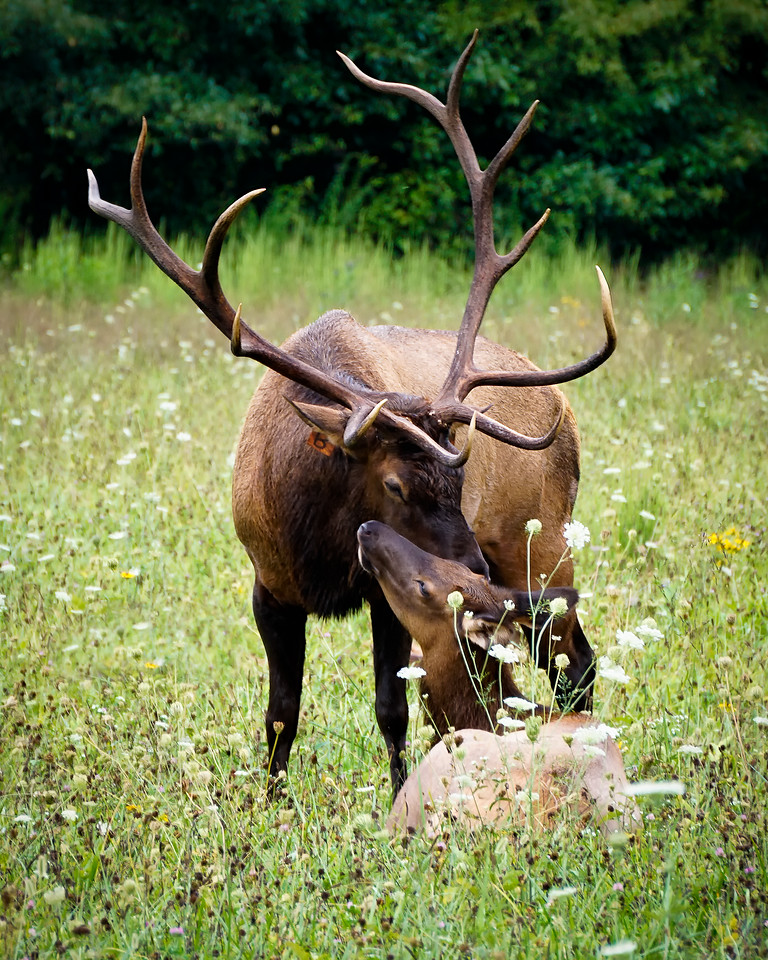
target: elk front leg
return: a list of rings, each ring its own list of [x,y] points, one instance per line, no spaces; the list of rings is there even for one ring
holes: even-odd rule
[[[407,776],[407,767],[404,756],[408,719],[408,708],[405,681],[397,676],[397,672],[409,662],[411,639],[407,631],[403,628],[382,596],[370,600],[376,694],[375,707],[377,721],[388,751],[393,797],[397,795]]]
[[[528,627],[520,625],[527,639],[531,653],[538,667],[547,671],[550,682],[555,692],[555,698],[560,709],[567,712],[592,711],[593,689],[596,673],[594,652],[586,637],[574,609],[552,624],[551,632],[558,638],[551,644],[549,627],[542,632],[547,615],[539,614],[539,626],[535,632]],[[554,657],[564,652],[568,656],[569,664],[561,671],[557,670]]]
[[[257,579],[253,593],[253,610],[256,623],[265,648],[269,665],[269,699],[265,718],[268,752],[267,764],[269,775],[273,779],[287,769],[288,759],[297,730],[302,688],[306,640],[305,634],[307,614],[302,608],[280,604]]]
[[[580,624],[575,610],[571,610],[556,626],[557,633],[561,635],[548,666],[549,680],[556,692],[555,696],[561,709],[577,711],[592,711],[593,691],[596,675],[596,660],[594,652]],[[554,662],[554,655],[564,651],[569,657],[569,662],[558,681],[558,672]]]

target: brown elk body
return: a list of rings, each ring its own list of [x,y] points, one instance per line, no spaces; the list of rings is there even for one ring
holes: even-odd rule
[[[376,578],[392,611],[421,648],[424,675],[419,682],[425,713],[441,737],[451,729],[468,728],[492,731],[499,729],[497,715],[507,697],[525,698],[516,683],[511,665],[488,654],[491,643],[507,646],[516,637],[518,625],[534,628],[545,650],[541,659],[549,659],[550,633],[549,600],[564,598],[570,616],[579,596],[572,587],[552,588],[533,593],[492,584],[459,562],[441,559],[421,549],[384,523],[369,520],[357,531],[361,565]],[[455,612],[446,599],[457,591],[463,602]],[[550,712],[537,704],[535,713],[546,715]],[[561,678],[564,691],[568,681]]]
[[[576,813],[581,823],[595,822],[604,835],[637,831],[643,823],[639,809],[630,792],[622,757],[614,740],[607,734],[602,735],[594,719],[568,714],[543,725],[534,744],[522,730],[500,736],[485,731],[468,729],[455,732],[450,747],[441,739],[408,778],[396,798],[386,826],[394,833],[425,831],[430,836],[440,835],[446,827],[459,823],[471,829],[484,825],[503,828],[525,825],[552,830],[556,816],[564,807]],[[578,739],[587,733],[587,744]]]
[[[131,169],[131,209],[103,201],[90,171],[89,204],[94,211],[120,224],[229,339],[234,353],[261,361],[269,368],[251,402],[241,434],[233,478],[233,521],[256,571],[252,607],[269,662],[270,686],[266,728],[272,774],[285,770],[298,722],[303,673],[306,615],[340,616],[369,602],[373,636],[377,720],[388,748],[393,787],[404,781],[403,751],[407,722],[405,686],[395,673],[408,659],[410,638],[391,610],[375,580],[357,562],[356,530],[366,519],[380,518],[438,555],[452,558],[513,587],[525,577],[523,523],[535,515],[548,531],[534,546],[536,573],[553,571],[563,550],[562,524],[570,519],[579,477],[579,441],[573,414],[556,385],[589,373],[612,354],[616,340],[608,287],[599,271],[606,342],[598,352],[572,366],[544,372],[524,357],[476,336],[494,284],[526,251],[546,219],[546,213],[509,253],[499,256],[493,243],[492,200],[496,180],[531,122],[535,104],[486,170],[481,172],[458,113],[458,93],[474,38],[454,70],[445,104],[418,88],[372,80],[344,58],[349,68],[367,86],[415,99],[439,120],[454,145],[472,194],[477,254],[474,275],[459,333],[384,327],[363,328],[345,311],[333,310],[276,348],[243,322],[227,300],[218,281],[218,260],[227,230],[239,212],[260,190],[235,201],[214,225],[197,272],[180,260],[154,229],[143,198],[141,174],[146,133],[144,124]],[[585,707],[590,701],[594,671],[592,651],[574,616],[563,633],[562,647],[572,658],[572,683]],[[559,566],[554,583],[568,584],[573,573],[567,561]]]

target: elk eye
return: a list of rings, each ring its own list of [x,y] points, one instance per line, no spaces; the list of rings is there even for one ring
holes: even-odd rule
[[[423,580],[418,579],[414,582],[418,585],[419,591],[422,597],[427,598],[430,596],[430,591],[426,584]]]
[[[395,479],[389,478],[384,481],[384,486],[386,491],[393,499],[397,499],[405,503],[405,497],[403,489],[400,483]]]

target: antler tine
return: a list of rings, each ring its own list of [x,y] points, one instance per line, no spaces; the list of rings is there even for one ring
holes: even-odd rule
[[[377,80],[365,74],[344,55],[340,55],[354,76],[372,90],[404,96],[424,107],[445,129],[455,150],[470,190],[474,222],[475,268],[457,339],[456,349],[445,381],[432,406],[435,414],[445,422],[469,422],[474,411],[462,402],[474,387],[482,385],[507,386],[537,386],[561,383],[583,376],[604,362],[615,351],[616,335],[609,289],[598,267],[606,337],[603,347],[584,361],[556,370],[482,371],[475,368],[473,360],[475,343],[490,296],[501,277],[522,258],[549,217],[549,208],[508,253],[500,256],[495,245],[493,222],[493,195],[499,178],[532,123],[539,101],[533,103],[502,147],[484,170],[480,170],[476,154],[460,118],[459,99],[465,69],[479,36],[476,30],[453,70],[449,84],[445,105],[430,93],[414,86]],[[482,414],[477,416],[477,429],[504,442],[529,449],[541,449],[553,441],[562,424],[565,408],[561,405],[559,418],[545,436],[537,438],[527,437]]]
[[[476,30],[452,71],[445,104],[423,89],[411,85],[378,80],[367,75],[343,54],[339,54],[352,74],[362,83],[375,91],[403,96],[422,106],[438,121],[449,136],[468,184],[472,202],[476,256],[474,275],[457,339],[456,350],[444,384],[433,405],[437,414],[447,421],[449,411],[457,409],[471,388],[465,385],[476,373],[472,360],[476,338],[491,294],[500,278],[524,255],[549,216],[549,209],[508,254],[501,256],[496,250],[493,232],[493,194],[499,176],[530,126],[539,101],[535,101],[485,171],[481,171],[477,157],[460,116],[459,105],[461,87],[467,64],[475,47],[478,35]],[[545,437],[531,438],[517,433],[485,417],[479,417],[477,428],[499,438],[504,434],[507,442],[523,447],[537,449],[546,444]],[[559,426],[555,424],[546,437],[554,437]],[[468,422],[465,412],[459,419]]]
[[[354,411],[363,404],[368,408],[370,399],[320,370],[286,353],[262,337],[240,319],[240,307],[236,312],[225,298],[218,276],[218,264],[223,243],[230,226],[241,211],[262,189],[252,191],[235,201],[216,221],[207,240],[200,271],[194,270],[180,258],[160,236],[149,217],[142,189],[142,165],[147,136],[147,120],[142,117],[142,127],[131,164],[130,185],[131,209],[121,207],[101,199],[97,181],[92,171],[88,170],[89,190],[89,205],[94,212],[114,222],[128,233],[167,276],[177,284],[230,341],[234,353],[259,361],[287,378],[303,385]],[[392,416],[383,410],[380,415],[385,418]]]
[[[219,216],[212,229],[206,242],[199,274],[205,286],[219,306],[230,307],[221,287],[218,271],[218,266],[223,243],[232,224],[244,207],[257,196],[265,192],[265,188],[259,188],[244,195],[234,202]],[[248,326],[243,327],[250,333],[255,334]]]
[[[474,409],[463,403],[448,403],[440,412],[440,416],[445,422],[470,424],[474,418],[477,430],[490,437],[521,449],[534,450],[546,449],[552,443],[559,433],[563,423],[566,411],[565,397],[561,394],[559,398],[560,404],[557,418],[546,434],[538,437],[532,437],[518,432]]]
[[[453,71],[450,80],[446,98],[446,107],[448,114],[458,116],[459,110],[459,102],[461,87],[466,66],[474,50],[479,33],[476,28],[471,39],[459,58]]]
[[[231,205],[218,219],[209,236],[203,256],[203,268],[197,272],[177,256],[157,231],[148,213],[142,187],[142,169],[148,129],[145,117],[131,163],[130,182],[131,209],[127,209],[101,199],[96,176],[88,169],[89,189],[89,206],[96,213],[114,222],[129,234],[164,273],[180,287],[227,337],[231,338],[234,311],[224,295],[218,277],[218,262],[223,242],[228,230],[238,213],[255,197],[264,192],[263,188],[249,192]],[[254,333],[243,323],[243,331],[249,334]]]
[[[529,130],[540,101],[536,99],[528,110],[506,142],[501,148],[486,169],[485,174],[489,188],[494,188],[502,171],[503,171],[522,139]]]
[[[462,380],[461,401],[473,388],[481,386],[540,386],[564,383],[583,377],[604,363],[614,353],[617,343],[617,334],[610,290],[602,270],[597,265],[596,270],[601,290],[601,300],[606,339],[602,347],[590,356],[570,366],[552,370],[485,371],[475,370],[467,373]],[[455,413],[458,408],[448,406],[440,410],[440,416],[446,416],[445,410],[453,409]],[[465,423],[469,414],[464,413]],[[482,422],[477,427],[483,429]],[[465,408],[471,412],[471,408]]]

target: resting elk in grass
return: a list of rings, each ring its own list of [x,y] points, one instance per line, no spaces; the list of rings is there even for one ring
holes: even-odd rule
[[[506,827],[525,824],[552,830],[556,814],[564,807],[576,813],[581,823],[595,822],[604,834],[636,831],[643,821],[634,798],[630,796],[622,756],[610,733],[616,732],[584,715],[569,714],[542,725],[533,743],[523,729],[499,736],[487,731],[468,729],[458,731],[435,745],[405,783],[396,798],[388,820],[388,828],[394,833],[423,831],[438,836],[448,825],[459,822],[471,828],[483,825]]]
[[[343,56],[351,72],[370,88],[407,97],[426,108],[446,131],[456,151],[471,193],[476,251],[474,273],[459,333],[383,326],[362,327],[344,310],[332,310],[276,348],[247,325],[226,299],[218,278],[218,261],[228,227],[259,190],[241,197],[220,216],[208,238],[199,272],[178,257],[154,229],[143,198],[141,175],[146,136],[144,122],[131,167],[129,210],[101,200],[94,175],[89,171],[89,203],[93,210],[124,228],[230,341],[233,353],[259,361],[269,368],[254,395],[243,426],[233,476],[234,526],[255,568],[253,613],[268,656],[270,684],[266,728],[272,775],[285,771],[298,723],[303,674],[306,616],[341,617],[368,602],[371,614],[377,719],[388,750],[394,790],[407,775],[402,757],[407,724],[406,686],[395,674],[408,660],[411,638],[394,616],[375,580],[357,562],[356,530],[367,519],[383,520],[434,554],[457,560],[507,586],[521,586],[525,576],[524,522],[539,516],[549,533],[536,541],[533,560],[537,573],[553,571],[563,551],[562,524],[570,519],[579,477],[579,436],[572,411],[555,385],[585,375],[604,362],[616,345],[609,289],[599,270],[606,341],[595,354],[563,369],[542,371],[522,355],[477,337],[486,306],[498,279],[523,256],[547,218],[548,210],[507,255],[496,253],[491,207],[496,182],[532,121],[535,103],[486,169],[482,172],[459,115],[459,92],[464,71],[477,37],[473,37],[453,71],[445,104],[420,88],[370,79]],[[584,707],[589,704],[594,676],[593,653],[574,616],[570,619],[559,646],[572,658],[568,676]],[[558,568],[556,585],[569,585],[573,573],[567,561]]]
[[[585,822],[595,814],[603,832],[634,829],[640,822],[639,810],[626,793],[628,786],[620,752],[610,735],[615,732],[585,715],[555,715],[541,705],[525,713],[543,726],[534,729],[535,742],[521,729],[497,737],[497,715],[505,700],[515,697],[525,704],[510,666],[487,655],[491,642],[505,645],[518,622],[530,623],[538,610],[538,626],[546,628],[548,602],[561,597],[571,610],[578,596],[571,587],[531,593],[494,586],[464,565],[429,555],[383,523],[370,521],[360,526],[358,537],[361,565],[376,577],[392,610],[422,649],[425,674],[420,680],[424,709],[442,738],[408,778],[397,796],[388,823],[393,832],[424,830],[436,835],[444,828],[446,818],[469,825],[522,823],[532,817],[537,826],[548,827],[560,806],[571,805]],[[450,594],[461,593],[461,608],[448,604]]]

